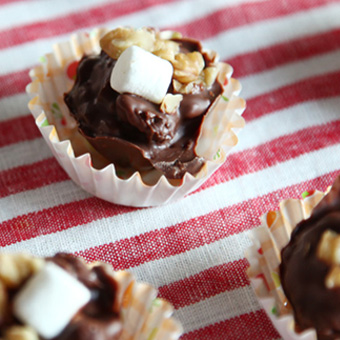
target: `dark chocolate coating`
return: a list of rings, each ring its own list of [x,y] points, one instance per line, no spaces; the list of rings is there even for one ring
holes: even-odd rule
[[[340,234],[340,179],[334,185],[332,190],[318,205],[314,210],[310,218],[299,223],[293,232],[289,243],[282,251],[282,262],[280,268],[281,281],[285,294],[293,308],[296,321],[299,329],[303,330],[307,328],[315,328],[317,332],[319,340],[329,340],[340,339],[340,288],[334,288],[330,289],[325,286],[325,279],[331,267],[318,258],[316,254],[317,248],[322,235],[327,230],[332,230]]]
[[[119,339],[122,329],[122,324],[119,315],[119,311],[116,311],[114,307],[116,298],[117,288],[117,283],[111,276],[106,273],[105,269],[101,266],[94,267],[90,270],[83,262],[76,258],[67,254],[59,254],[48,259],[60,266],[70,274],[76,278],[86,286],[91,292],[91,300],[76,314],[68,325],[59,336],[52,339],[55,340],[112,340]]]
[[[119,312],[115,306],[117,290],[117,283],[105,270],[102,266],[96,266],[91,269],[79,259],[67,254],[58,254],[45,260],[51,261],[60,266],[69,273],[85,285],[91,291],[91,300],[82,308],[78,312],[62,332],[52,340],[114,340],[119,339],[122,329],[122,323],[120,319]],[[0,320],[0,339],[7,327],[21,323],[10,314],[6,320]],[[17,289],[9,292],[11,300],[17,291]],[[42,337],[38,338],[42,340],[46,340]]]
[[[223,91],[223,86],[216,81],[208,90],[198,86],[193,94],[185,94],[177,111],[173,114],[164,113],[160,111],[160,106],[134,94],[127,93],[119,94],[110,87],[110,77],[115,61],[102,51],[100,55],[84,56],[78,65],[76,81],[71,91],[65,95],[65,102],[78,123],[79,131],[93,146],[96,150],[113,163],[125,167],[132,167],[137,170],[145,170],[156,168],[168,178],[182,178],[186,172],[196,174],[204,164],[204,159],[196,155],[194,150],[204,115]],[[197,41],[191,40],[180,41],[182,51],[201,51],[201,46]],[[206,59],[206,67],[211,61]],[[174,93],[170,85],[169,92]]]

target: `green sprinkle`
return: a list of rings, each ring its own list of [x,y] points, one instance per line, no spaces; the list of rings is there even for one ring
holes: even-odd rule
[[[49,125],[48,120],[45,118],[43,122],[41,123],[41,127],[44,127]]]
[[[274,306],[271,311],[272,314],[277,315],[277,310],[275,306]]]
[[[307,191],[306,191],[301,194],[301,195],[303,199],[304,199],[310,195],[311,194]]]
[[[214,156],[213,159],[215,160],[220,158],[221,157],[220,153],[221,151],[219,148],[218,150]]]
[[[39,59],[40,62],[42,63],[46,63],[47,61],[45,56],[41,56]]]
[[[156,333],[157,335],[158,328],[154,328],[147,339],[147,340],[151,340],[155,339]]]
[[[161,300],[157,298],[153,300],[152,305],[158,307],[161,305]]]
[[[228,99],[227,97],[222,95],[221,98],[222,96],[223,100],[225,100],[227,103],[229,101],[229,97]]]
[[[55,102],[53,104],[52,102],[52,107],[55,108],[55,109],[60,111],[60,109],[59,105]]]

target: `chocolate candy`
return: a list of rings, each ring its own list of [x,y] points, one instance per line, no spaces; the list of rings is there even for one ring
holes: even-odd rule
[[[340,178],[338,178],[329,194],[322,200],[314,210],[310,218],[299,223],[293,232],[289,243],[282,251],[282,262],[280,268],[281,281],[285,294],[293,308],[296,322],[299,329],[315,328],[320,340],[340,339],[340,288],[337,283],[339,277],[337,273],[339,269],[337,252],[338,247],[334,247],[337,241],[337,236],[340,232]],[[325,244],[329,238],[329,245]]]
[[[61,268],[73,277],[91,293],[90,300],[73,316],[71,320],[59,334],[53,337],[53,340],[112,340],[119,339],[122,329],[122,325],[116,300],[116,296],[118,287],[116,282],[111,275],[108,274],[103,266],[95,266],[91,269],[79,259],[67,254],[58,254],[54,256],[46,259],[47,263],[51,262]],[[0,338],[2,338],[8,329],[16,325],[21,325],[23,324],[13,317],[11,310],[8,310],[5,318],[0,318]],[[9,305],[11,305],[17,294],[25,284],[24,282],[18,286],[9,290]],[[44,336],[40,336],[39,339],[45,340]]]
[[[156,169],[168,178],[180,179],[187,173],[195,174],[201,169],[205,162],[203,158],[196,155],[194,150],[204,115],[223,92],[223,87],[216,79],[208,88],[201,83],[194,84],[190,93],[180,93],[184,96],[177,106],[175,112],[170,113],[161,111],[161,105],[153,103],[138,95],[126,92],[121,94],[112,89],[110,85],[111,72],[117,61],[103,51],[98,55],[84,56],[78,65],[76,81],[71,91],[65,95],[65,101],[75,119],[78,123],[79,131],[90,143],[94,148],[111,162],[122,167],[129,167],[139,171]],[[206,67],[214,64],[214,60],[209,59],[208,54],[203,53],[199,42],[188,39],[174,39],[168,40],[179,45],[180,58],[174,61],[176,77],[180,78],[193,76],[180,68],[192,60],[194,65],[202,63],[195,53],[201,53]],[[178,94],[173,85],[179,82],[171,84],[167,94]],[[185,59],[185,54],[190,56]]]

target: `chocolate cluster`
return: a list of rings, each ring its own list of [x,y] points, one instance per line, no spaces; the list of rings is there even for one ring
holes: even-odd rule
[[[122,331],[122,325],[116,301],[117,288],[117,284],[113,277],[107,272],[105,267],[101,265],[95,266],[91,268],[79,259],[67,254],[58,254],[53,257],[42,259],[38,259],[22,256],[2,255],[0,261],[1,265],[0,280],[0,308],[0,338],[6,340],[20,339],[25,340],[37,339],[46,340],[34,327],[28,327],[16,317],[15,308],[15,300],[25,287],[27,282],[48,263],[56,264],[60,268],[83,285],[90,291],[90,300],[74,315],[66,326],[57,336],[53,336],[53,340],[113,340],[118,339]],[[41,312],[45,310],[44,306],[40,305]]]
[[[291,236],[290,242],[282,251],[282,262],[280,268],[281,281],[286,296],[293,309],[298,331],[313,327],[316,331],[319,340],[329,340],[340,339],[340,176],[334,184],[330,192],[317,206],[310,217],[298,224]]]
[[[142,171],[155,169],[168,178],[180,179],[187,173],[196,174],[206,162],[194,152],[204,116],[223,92],[223,85],[217,80],[216,55],[203,51],[201,44],[197,41],[180,37],[175,35],[165,38],[160,33],[150,29],[135,30],[129,29],[118,29],[108,33],[101,41],[102,50],[100,54],[84,56],[78,66],[75,84],[69,93],[65,94],[65,101],[70,111],[78,123],[79,131],[99,153],[116,165]],[[129,92],[119,93],[110,86],[111,73],[121,53],[131,45],[137,45],[148,50],[155,55],[170,62],[174,70],[172,80],[162,103],[154,103],[141,96]],[[146,78],[145,83],[149,85]]]

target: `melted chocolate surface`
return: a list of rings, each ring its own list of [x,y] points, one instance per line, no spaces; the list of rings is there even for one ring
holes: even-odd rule
[[[340,339],[340,288],[334,288],[330,289],[325,286],[325,279],[331,267],[317,257],[316,253],[317,247],[322,235],[327,229],[340,233],[340,177],[334,184],[331,191],[318,205],[314,210],[310,218],[301,222],[293,232],[289,243],[282,251],[282,262],[280,268],[281,281],[285,293],[294,310],[294,314],[298,327],[302,330],[312,327],[316,329],[319,340],[329,340]]]
[[[110,83],[111,72],[116,62],[103,51],[98,55],[84,56],[78,65],[76,82],[70,92],[65,95],[65,101],[71,112],[78,123],[79,131],[93,146],[100,153],[110,161],[123,167],[132,167],[138,170],[146,170],[154,168],[160,171],[168,178],[182,178],[186,172],[194,174],[200,170],[204,163],[204,159],[196,155],[194,150],[204,115],[223,91],[223,86],[216,81],[208,90],[198,85],[193,94],[184,94],[177,112],[170,114],[160,112],[160,106],[150,102],[143,98],[130,93],[119,94],[111,88]],[[188,39],[179,41],[181,45],[181,51],[187,52],[194,51],[201,51],[201,45],[196,41]],[[212,62],[205,57],[206,67]],[[170,85],[168,93],[175,93]]]
[[[91,300],[82,308],[78,312],[62,332],[52,340],[112,340],[119,339],[122,329],[122,324],[120,320],[119,311],[115,310],[114,304],[116,299],[117,287],[116,281],[105,271],[104,267],[100,266],[94,267],[90,269],[80,260],[70,255],[61,253],[46,259],[53,262],[61,267],[85,285],[91,292]],[[11,316],[3,325],[0,319],[0,338],[2,334],[2,330],[11,325],[20,324],[20,322]],[[12,299],[17,291],[12,291],[10,295]],[[38,339],[46,340],[42,336]]]

